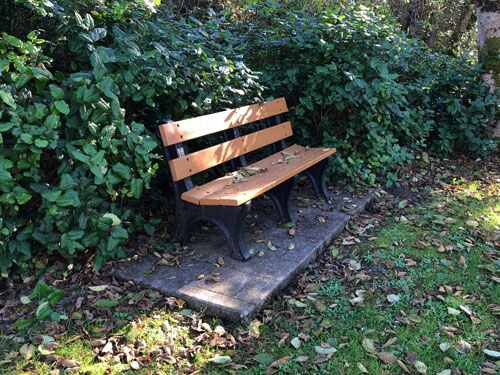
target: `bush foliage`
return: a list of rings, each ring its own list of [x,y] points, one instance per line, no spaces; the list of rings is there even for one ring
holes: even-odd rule
[[[394,26],[389,19],[362,10],[340,15],[329,8],[318,17],[281,9],[271,4],[260,8],[256,22],[251,25],[240,25],[240,33],[245,34],[249,45],[247,59],[251,67],[262,72],[261,82],[268,87],[267,95],[287,97],[295,124],[306,143],[337,147],[334,177],[342,179],[349,176],[353,181],[363,180],[373,184],[377,179],[391,183],[397,180],[397,167],[414,159],[416,151],[428,147],[442,155],[448,155],[459,149],[473,156],[485,156],[497,145],[487,137],[485,131],[498,103],[497,97],[490,94],[479,78],[480,66],[465,58],[455,58],[433,52],[419,41],[409,39]]]
[[[29,274],[33,264],[42,265],[50,254],[57,253],[71,260],[84,253],[95,254],[94,265],[99,268],[106,260],[125,255],[121,246],[135,230],[152,234],[154,229],[130,203],[141,198],[155,174],[162,151],[153,135],[154,122],[163,118],[179,119],[226,107],[234,107],[259,101],[265,88],[265,97],[287,97],[296,134],[307,144],[338,147],[334,171],[335,178],[374,183],[378,179],[393,182],[397,177],[397,167],[414,158],[416,152],[428,147],[446,156],[457,149],[478,157],[487,154],[495,144],[484,136],[485,125],[494,113],[498,100],[479,83],[477,64],[429,52],[425,46],[400,34],[389,20],[376,17],[364,11],[339,15],[330,9],[318,17],[282,9],[270,3],[252,11],[244,24],[232,24],[229,11],[217,15],[209,9],[203,22],[191,17],[175,18],[167,7],[150,0],[113,1],[109,0],[9,0],[0,4],[0,13],[7,16],[0,26],[0,260],[3,277],[13,271]]]
[[[127,200],[140,198],[144,190],[148,189],[159,159],[156,140],[151,131],[155,120],[167,117],[179,118],[189,113],[200,113],[213,107],[254,100],[260,89],[255,77],[244,65],[234,44],[235,38],[223,28],[225,18],[214,18],[202,23],[193,18],[186,20],[174,20],[167,9],[155,9],[152,4],[132,1],[116,1],[22,0],[3,4],[2,14],[8,14],[10,18],[1,28],[17,24],[17,28],[1,30],[0,49],[0,98],[3,103],[0,114],[0,269],[5,276],[12,266],[27,268],[30,260],[40,262],[48,253],[57,252],[70,259],[89,249],[98,249],[94,262],[98,268],[107,260],[124,254],[121,246],[132,231],[145,229],[150,233],[154,229],[127,205]],[[24,30],[18,19],[24,19],[33,30]]]

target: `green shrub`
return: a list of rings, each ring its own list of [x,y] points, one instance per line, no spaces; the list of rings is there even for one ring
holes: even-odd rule
[[[226,19],[211,17],[205,24],[193,19],[175,21],[166,8],[155,8],[150,2],[89,0],[77,2],[66,0],[52,1],[18,0],[2,4],[2,9],[11,19],[26,19],[27,30],[14,21],[0,25],[0,103],[0,257],[2,276],[7,276],[13,266],[29,274],[31,261],[55,252],[69,259],[89,250],[98,250],[93,263],[98,269],[107,260],[125,255],[121,246],[132,231],[145,229],[150,235],[154,228],[130,208],[129,200],[139,199],[150,184],[162,152],[152,134],[153,126],[157,119],[169,117],[177,119],[227,105],[255,99],[260,89],[251,71],[244,65],[234,44],[235,38],[223,28]],[[21,29],[7,29],[16,23]]]
[[[433,53],[420,42],[407,39],[388,19],[371,14],[365,10],[350,12],[340,15],[329,9],[317,17],[304,13],[285,10],[271,3],[259,9],[254,23],[249,26],[239,25],[240,32],[246,34],[247,58],[251,67],[262,72],[261,82],[268,87],[265,95],[275,97],[286,96],[296,132],[305,143],[337,147],[334,169],[336,180],[350,177],[351,181],[365,181],[373,184],[376,180],[385,181],[389,185],[396,181],[398,167],[414,159],[416,150],[428,147],[444,156],[458,150],[473,156],[484,156],[496,146],[485,134],[487,123],[494,114],[498,101],[494,95],[490,95],[479,79],[479,69],[474,62]]]

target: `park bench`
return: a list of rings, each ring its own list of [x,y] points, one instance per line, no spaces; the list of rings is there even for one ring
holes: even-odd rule
[[[291,193],[300,173],[304,172],[310,179],[316,195],[329,196],[325,183],[325,174],[335,148],[312,148],[295,145],[287,147],[285,139],[293,135],[290,122],[281,122],[280,114],[288,111],[285,99],[281,98],[262,104],[255,104],[180,121],[163,120],[157,125],[157,135],[163,145],[172,180],[176,202],[176,209],[174,223],[170,238],[174,242],[186,243],[195,220],[205,220],[214,223],[222,230],[227,240],[232,257],[247,260],[252,257],[243,239],[244,222],[251,208],[251,200],[265,193],[271,198],[277,209],[281,222],[295,222],[295,218],[290,208]],[[232,172],[200,186],[193,186],[191,176],[226,162]],[[214,133],[221,133],[223,142],[195,152],[187,153],[184,143]],[[245,154],[262,148],[272,144],[272,155],[247,166]],[[238,127],[255,122],[260,122],[265,128],[241,137]]]

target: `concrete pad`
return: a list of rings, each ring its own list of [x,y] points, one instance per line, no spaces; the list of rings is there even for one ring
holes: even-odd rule
[[[346,194],[337,195],[328,200],[314,198],[310,191],[298,189],[295,193],[292,200],[297,222],[293,236],[289,233],[290,227],[279,224],[277,213],[270,199],[261,198],[253,201],[252,211],[247,219],[245,230],[245,240],[249,248],[253,250],[254,255],[247,263],[231,259],[224,235],[218,228],[209,224],[200,223],[186,249],[172,254],[178,257],[178,265],[170,266],[158,265],[159,258],[155,256],[134,257],[131,261],[118,264],[114,273],[117,278],[134,281],[137,285],[158,290],[168,296],[173,296],[185,300],[188,307],[198,310],[204,310],[206,314],[235,321],[248,322],[274,295],[285,287],[341,233],[352,215],[361,213],[372,198],[371,193],[355,200]],[[293,242],[294,248],[288,249]]]

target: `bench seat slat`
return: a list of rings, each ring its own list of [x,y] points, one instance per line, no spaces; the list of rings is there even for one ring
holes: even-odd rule
[[[290,122],[286,122],[281,124],[252,133],[196,152],[191,153],[185,156],[171,160],[169,163],[170,170],[174,181],[178,181],[182,179],[203,171],[247,153],[258,149],[285,138],[289,137],[293,134]]]
[[[248,177],[248,181],[237,183],[232,183],[235,172],[183,193],[181,197],[184,200],[199,205],[209,205],[238,206],[262,194],[288,179],[299,173],[336,152],[335,148],[314,148],[308,149],[298,145],[293,145],[284,150],[286,153],[297,153],[295,157],[288,162],[276,163],[276,161],[285,159],[280,152],[270,156],[251,165],[251,167],[267,168],[267,171],[259,174]]]
[[[159,129],[164,146],[168,146],[187,141],[218,132],[257,121],[284,113],[288,111],[287,105],[284,98],[279,98],[262,104],[255,104],[202,116],[190,119],[160,125]]]

